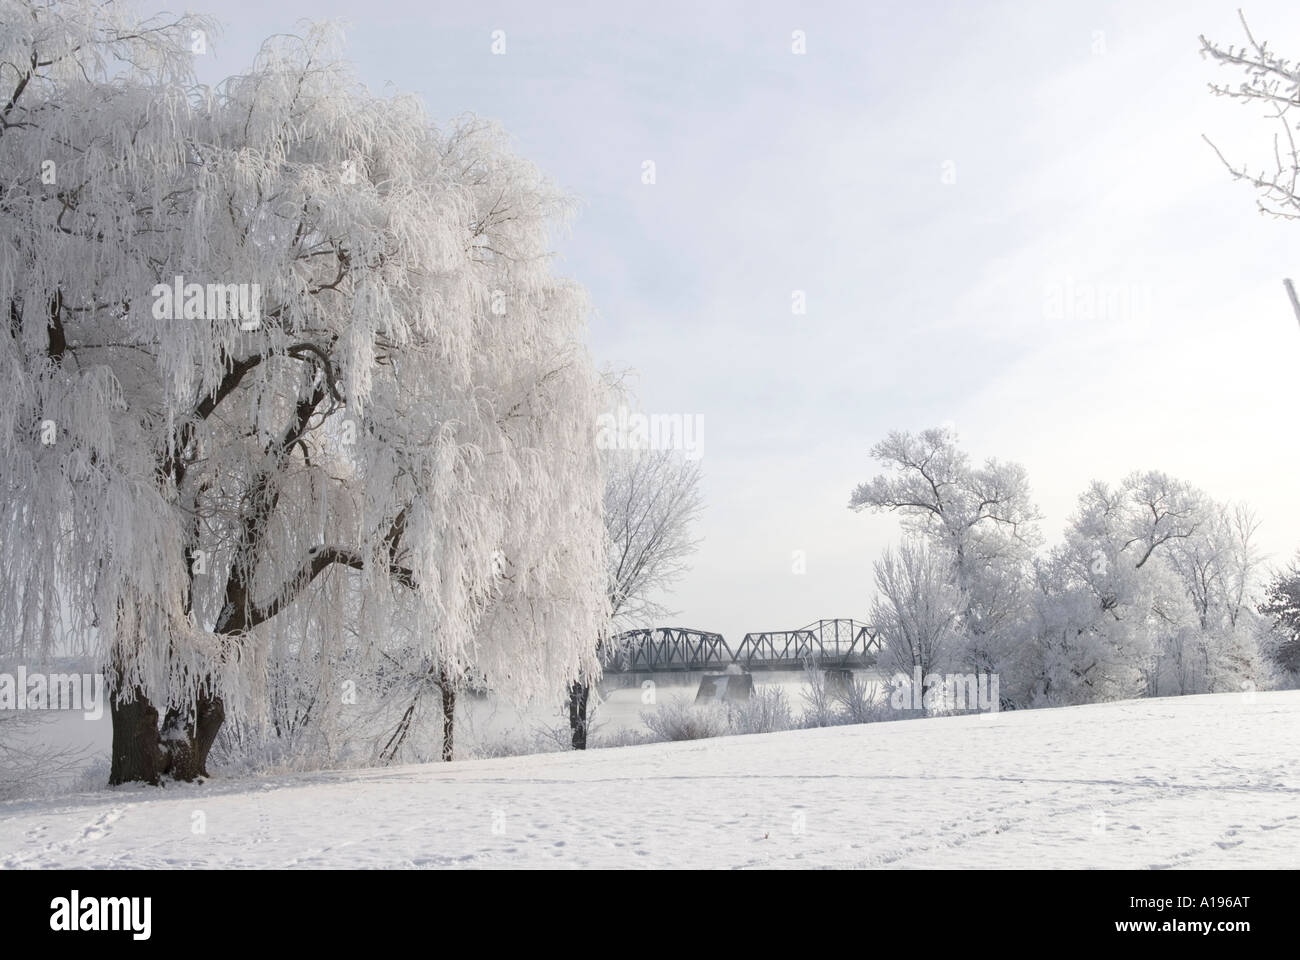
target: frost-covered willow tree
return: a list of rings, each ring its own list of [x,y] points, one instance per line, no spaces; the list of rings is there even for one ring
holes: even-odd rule
[[[532,695],[596,667],[591,641],[605,624],[604,543],[594,429],[599,384],[580,341],[586,306],[580,289],[551,275],[548,232],[567,210],[563,198],[489,126],[470,121],[439,131],[413,99],[372,97],[339,57],[333,30],[268,41],[251,69],[212,90],[191,85],[191,46],[203,20],[137,21],[114,4],[5,2],[0,31],[0,168],[12,173],[0,189],[0,293],[9,331],[0,341],[0,457],[4,461],[0,633],[95,650],[109,665],[114,733],[112,782],[199,776],[224,717],[258,714],[267,655],[280,645],[347,643],[344,623],[363,624],[362,643],[401,633],[450,673],[472,670],[500,689]]]

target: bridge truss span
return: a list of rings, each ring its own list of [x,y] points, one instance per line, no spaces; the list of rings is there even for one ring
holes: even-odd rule
[[[605,674],[638,673],[720,671],[734,664],[745,670],[798,670],[810,661],[823,668],[844,668],[873,666],[881,649],[879,633],[872,626],[850,619],[822,619],[796,630],[747,633],[734,652],[721,634],[681,627],[644,628],[625,632],[611,639],[602,655]]]
[[[734,655],[721,634],[681,627],[661,627],[628,631],[612,639],[603,658],[605,673],[684,672],[726,668],[734,659]]]
[[[879,633],[870,626],[851,619],[821,619],[797,630],[747,633],[736,650],[735,661],[750,670],[790,669],[811,661],[822,667],[873,666],[881,649]]]

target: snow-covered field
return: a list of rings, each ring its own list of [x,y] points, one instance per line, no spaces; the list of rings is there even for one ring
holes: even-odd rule
[[[0,867],[929,867],[1294,867],[1300,864],[1300,691],[1142,700],[1084,707],[900,722],[573,753],[152,788],[121,788],[62,799],[0,803]]]

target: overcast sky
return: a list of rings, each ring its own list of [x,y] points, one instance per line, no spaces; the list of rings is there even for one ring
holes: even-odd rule
[[[586,285],[594,303],[590,343],[601,365],[635,368],[644,411],[702,416],[706,507],[694,569],[669,599],[675,623],[723,632],[733,644],[747,631],[795,628],[820,617],[867,617],[872,596],[871,561],[899,535],[896,520],[849,513],[850,489],[877,471],[867,452],[888,431],[954,424],[971,455],[1024,462],[1054,540],[1089,479],[1118,480],[1133,469],[1161,469],[1260,511],[1263,545],[1281,562],[1300,545],[1300,437],[1296,436],[1300,331],[1280,281],[1300,274],[1300,225],[1262,219],[1249,188],[1231,182],[1201,134],[1234,156],[1260,157],[1272,133],[1258,113],[1206,93],[1208,79],[1238,80],[1200,59],[1198,35],[1239,42],[1236,2],[798,3],[519,3],[323,0],[197,3],[226,24],[201,66],[205,81],[244,69],[262,39],[311,19],[346,19],[350,56],[371,88],[419,92],[436,119],[470,112],[503,122],[521,151],[582,202],[556,268]],[[1271,0],[1246,7],[1254,32],[1300,58],[1300,4]],[[807,314],[792,314],[792,291],[806,291]],[[494,30],[505,31],[506,54],[491,53]],[[643,161],[656,163],[656,184],[642,184]],[[793,31],[805,32],[806,54],[792,53]],[[806,574],[794,574],[793,553],[806,551]]]

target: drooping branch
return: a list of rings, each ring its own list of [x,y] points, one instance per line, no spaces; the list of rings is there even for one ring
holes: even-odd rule
[[[288,579],[265,604],[255,605],[249,610],[241,629],[246,630],[254,628],[270,619],[295,600],[318,576],[333,565],[339,565],[357,570],[364,570],[365,562],[361,554],[354,550],[336,546],[322,546],[310,550],[306,559],[295,574]],[[397,583],[413,589],[415,584],[413,571],[409,568],[398,564],[389,564],[389,573]]]
[[[247,497],[249,505],[244,512],[234,558],[227,576],[224,604],[216,626],[217,633],[236,634],[248,629],[249,590],[264,538],[279,500],[279,487],[275,481],[284,460],[307,432],[311,419],[325,399],[325,391],[319,384],[308,396],[297,403],[292,421],[278,439],[267,447],[265,465],[257,474],[250,487]]]
[[[7,120],[34,75],[38,65],[37,53],[33,50],[30,59],[30,66],[21,76],[13,91],[0,112],[0,135],[11,125]]]
[[[182,454],[193,441],[195,424],[209,419],[223,402],[235,392],[248,374],[274,355],[266,353],[254,353],[242,359],[230,361],[220,382],[195,405],[192,417],[181,426],[179,442],[169,450],[161,466],[161,475],[171,477],[177,488],[182,484],[187,469]],[[337,372],[328,351],[311,342],[300,342],[287,347],[285,355],[298,359],[310,359],[317,363],[324,374],[327,388],[332,398],[339,403],[345,402],[338,385]],[[293,446],[296,438],[287,444]]]
[[[61,290],[56,290],[49,303],[49,317],[47,355],[49,359],[61,363],[67,348],[67,341],[62,318],[63,308],[63,298]]]

